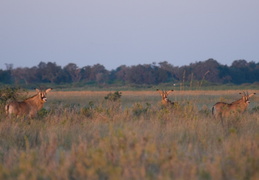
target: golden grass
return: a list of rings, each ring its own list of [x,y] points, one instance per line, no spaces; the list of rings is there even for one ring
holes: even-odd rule
[[[259,117],[257,111],[252,111],[258,101],[256,96],[250,99],[253,104],[245,114],[228,121],[227,126],[222,127],[220,123],[213,119],[210,112],[210,105],[222,98],[232,101],[239,97],[238,91],[203,91],[175,92],[168,98],[185,101],[181,106],[174,110],[159,107],[160,96],[157,92],[145,91],[138,92],[132,91],[122,91],[122,97],[120,102],[108,102],[103,99],[110,91],[96,92],[85,91],[73,92],[65,92],[53,91],[48,94],[48,101],[45,107],[47,111],[34,120],[8,119],[0,115],[0,179],[164,179],[246,179],[259,179]],[[93,106],[89,105],[89,101],[93,101]]]

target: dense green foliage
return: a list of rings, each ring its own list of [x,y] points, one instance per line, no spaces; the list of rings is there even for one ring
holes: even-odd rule
[[[186,66],[177,67],[165,61],[158,63],[129,66],[123,65],[113,70],[107,70],[103,65],[97,64],[80,68],[75,63],[70,63],[63,68],[55,63],[49,62],[48,63],[40,62],[37,66],[21,68],[14,68],[10,63],[5,70],[0,70],[0,83],[3,84],[27,85],[34,84],[45,84],[49,83],[54,84],[73,84],[73,87],[85,85],[108,85],[106,84],[121,85],[137,84],[156,85],[162,83],[166,83],[183,84],[188,82],[190,86],[202,85],[203,81],[216,84],[238,84],[259,82],[259,63],[252,62],[248,62],[245,60],[236,60],[229,66],[220,64],[215,59],[207,59],[209,60],[196,62]]]

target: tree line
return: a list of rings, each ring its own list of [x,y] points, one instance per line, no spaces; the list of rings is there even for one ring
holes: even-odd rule
[[[205,81],[213,83],[224,84],[229,83],[238,84],[259,82],[259,63],[255,63],[254,61],[248,62],[245,60],[234,60],[230,66],[221,64],[212,58],[207,60],[193,63],[183,66],[175,66],[165,61],[157,63],[147,64],[142,64],[130,66],[122,65],[113,70],[107,70],[102,64],[96,64],[92,66],[85,66],[81,68],[74,63],[70,63],[63,67],[59,66],[54,62],[40,62],[37,66],[21,68],[22,67],[14,68],[12,64],[6,64],[6,70],[0,69],[0,84],[19,84],[48,83],[58,84],[69,83],[103,84],[119,84],[123,85],[132,84],[147,84],[154,85],[162,83],[167,83],[198,82]]]

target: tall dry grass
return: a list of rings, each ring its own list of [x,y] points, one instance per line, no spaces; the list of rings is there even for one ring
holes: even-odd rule
[[[230,92],[184,92],[170,96],[169,99],[180,101],[180,106],[173,109],[161,108],[159,104],[160,98],[156,92],[122,92],[121,101],[115,102],[104,101],[104,97],[108,92],[49,92],[47,105],[39,114],[38,118],[32,120],[28,119],[5,119],[5,115],[1,115],[0,128],[0,179],[164,179],[259,179],[259,120],[257,108],[258,98],[250,99],[253,103],[248,112],[234,119],[228,120],[227,126],[222,127],[220,123],[214,120],[211,115],[210,108],[212,104],[221,99],[231,100],[240,97]]]

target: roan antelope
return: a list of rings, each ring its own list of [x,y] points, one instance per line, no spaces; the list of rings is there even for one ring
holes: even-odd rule
[[[19,102],[15,101],[11,102],[5,106],[5,111],[7,116],[15,115],[17,117],[28,116],[31,118],[35,117],[35,116],[39,110],[43,107],[43,105],[47,100],[46,96],[48,92],[52,90],[52,88],[48,88],[50,89],[42,90],[36,89],[37,93],[37,94],[21,102]]]
[[[222,121],[222,118],[226,118],[231,116],[235,116],[236,115],[244,112],[247,108],[249,104],[250,103],[249,98],[256,94],[257,93],[253,93],[249,95],[248,94],[248,93],[243,92],[238,94],[242,94],[242,98],[233,102],[229,104],[224,102],[217,102],[212,108],[212,113],[215,117],[216,119],[221,118]],[[223,121],[222,122],[223,124]]]
[[[161,90],[157,89],[157,90],[160,94],[162,98],[161,102],[162,104],[162,105],[166,106],[170,106],[171,104],[171,106],[175,105],[175,103],[169,100],[167,97],[170,93],[174,91],[175,90],[167,90],[169,91]]]

